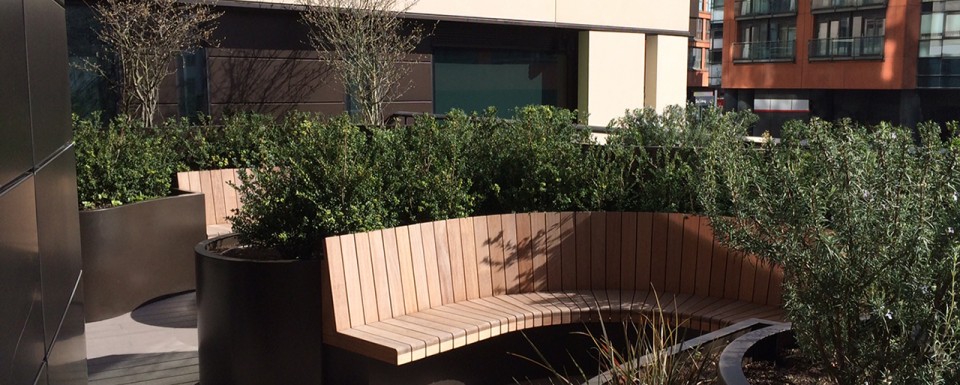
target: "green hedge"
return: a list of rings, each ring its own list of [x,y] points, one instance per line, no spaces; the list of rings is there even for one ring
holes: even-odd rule
[[[122,117],[103,123],[97,113],[90,118],[83,120],[74,115],[73,120],[77,166],[78,194],[81,208],[92,209],[121,205],[169,195],[173,177],[179,165],[179,157],[173,137],[164,124],[151,130],[135,120]]]

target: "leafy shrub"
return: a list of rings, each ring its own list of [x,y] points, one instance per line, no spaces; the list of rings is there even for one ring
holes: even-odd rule
[[[172,177],[178,166],[178,157],[172,139],[163,126],[154,129],[146,127],[136,119],[121,116],[104,125],[98,114],[94,114],[88,119],[81,119],[74,115],[72,120],[74,131],[80,208],[91,209],[121,205],[170,195]]]
[[[286,125],[282,124],[273,116],[251,113],[239,113],[224,116],[221,124],[214,124],[213,118],[201,116],[199,124],[192,125],[185,119],[180,120],[176,128],[179,148],[183,153],[183,166],[189,170],[203,170],[229,168],[244,168],[258,165],[264,156],[265,149],[273,143],[283,140],[287,135],[283,130]]]
[[[250,174],[241,174],[242,186],[238,189],[244,207],[230,220],[242,243],[258,247],[275,248],[287,256],[297,258],[311,258],[313,250],[327,236],[382,228],[395,225],[382,189],[382,176],[376,172],[372,159],[376,155],[369,151],[367,134],[343,116],[330,120],[307,114],[293,114],[285,120],[287,136],[283,142],[270,146],[260,166],[251,169]]]
[[[544,106],[530,106],[518,110],[513,120],[503,120],[495,117],[495,111],[489,111],[483,115],[470,118],[458,113],[451,114],[450,125],[473,125],[475,134],[470,158],[475,160],[474,177],[478,194],[482,200],[479,207],[483,213],[542,211],[580,210],[588,208],[587,190],[591,183],[591,162],[586,162],[586,146],[590,141],[588,132],[573,125],[575,112]]]
[[[733,132],[725,132],[705,151],[703,201],[720,235],[734,248],[755,254],[784,267],[785,306],[803,352],[822,365],[837,384],[934,384],[957,383],[960,358],[960,316],[956,294],[960,260],[960,243],[954,231],[960,222],[958,147],[941,142],[937,125],[921,125],[915,137],[913,130],[885,125],[866,127],[843,121],[836,124],[815,120],[807,124],[796,122],[785,125],[781,143],[768,142],[759,150],[744,145]]]
[[[472,189],[469,158],[466,153],[467,147],[471,145],[473,130],[471,125],[443,124],[430,116],[417,118],[414,125],[387,129],[375,128],[370,152],[374,157],[375,172],[383,179],[383,198],[398,222],[405,224],[469,216],[473,213],[476,197]]]

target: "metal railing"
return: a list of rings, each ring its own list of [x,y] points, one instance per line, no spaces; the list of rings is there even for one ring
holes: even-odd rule
[[[833,8],[849,8],[864,7],[885,6],[888,0],[812,0],[811,8],[815,10]]]
[[[795,52],[796,40],[787,40],[784,41],[746,42],[738,42],[733,44],[733,55],[734,61],[746,62],[755,61],[787,61],[795,59]]]
[[[809,54],[809,59],[860,58],[879,58],[883,56],[884,46],[884,36],[871,36],[869,37],[831,38],[823,39],[815,39],[810,41]]]
[[[797,0],[739,0],[735,2],[735,17],[742,17],[787,14],[796,14],[797,10]]]

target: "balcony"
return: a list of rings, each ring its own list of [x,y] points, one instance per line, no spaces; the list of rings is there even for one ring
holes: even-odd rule
[[[764,62],[776,62],[791,61],[795,60],[795,52],[796,40],[789,40],[787,41],[744,42],[738,42],[733,44],[733,58],[735,63]]]
[[[796,15],[797,11],[796,0],[740,0],[735,2],[735,17],[739,19],[760,17],[767,16],[785,16]]]
[[[816,39],[810,41],[809,52],[809,57],[811,61],[822,60],[832,60],[879,59],[883,57],[884,45],[884,36],[871,36],[869,37],[855,37]]]
[[[886,6],[887,2],[886,0],[812,0],[811,6],[812,12],[830,12],[838,10],[845,10],[861,8],[882,8]]]

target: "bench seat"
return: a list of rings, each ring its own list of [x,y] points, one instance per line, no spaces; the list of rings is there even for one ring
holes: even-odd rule
[[[749,318],[784,321],[781,299],[782,269],[730,249],[715,240],[708,218],[683,214],[598,212],[504,214],[447,220],[326,238],[325,242],[324,287],[324,343],[399,366],[510,332],[545,326],[591,322],[656,321],[654,309],[660,308],[669,323],[707,333]]]
[[[503,334],[535,327],[587,322],[633,320],[641,323],[654,318],[652,312],[657,306],[657,297],[668,321],[676,319],[681,326],[704,331],[713,331],[747,319],[757,318],[781,322],[784,316],[782,308],[773,306],[759,306],[745,302],[681,294],[656,295],[647,291],[620,292],[616,291],[572,291],[568,292],[541,292],[497,296],[468,300],[339,331],[328,343],[396,365],[400,365]]]

